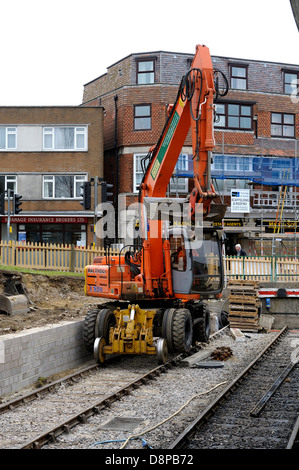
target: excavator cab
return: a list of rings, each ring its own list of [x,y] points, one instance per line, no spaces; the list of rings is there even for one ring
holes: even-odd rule
[[[169,233],[172,279],[172,285],[174,294],[200,294],[200,297],[207,297],[217,295],[222,291],[223,285],[223,266],[221,252],[222,248],[220,236],[219,232],[214,229],[203,229],[201,238],[194,237],[194,231],[190,237],[190,231],[184,228],[170,228]]]

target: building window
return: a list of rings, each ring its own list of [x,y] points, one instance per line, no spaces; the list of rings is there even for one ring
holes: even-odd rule
[[[227,170],[228,172],[232,172],[237,171],[237,161],[235,157],[232,157],[228,156],[227,159]]]
[[[46,150],[87,150],[87,129],[85,126],[79,127],[57,127],[43,127],[43,149]]]
[[[154,83],[155,68],[155,64],[154,60],[138,60],[137,63],[137,84],[150,84]]]
[[[247,89],[247,66],[233,65],[231,63],[230,68],[231,88],[245,90],[243,89]]]
[[[134,154],[134,185],[133,192],[139,192],[139,187],[141,183],[143,178],[143,174],[141,162],[143,158],[147,157],[147,154]],[[169,189],[171,193],[177,193],[175,192],[183,193],[187,192],[188,188],[188,178],[178,178],[174,176],[171,180],[169,185]],[[181,154],[176,165],[176,169],[181,172],[188,171],[188,154]]]
[[[223,196],[223,194],[230,195],[231,189],[248,189],[248,183],[250,183],[250,181],[246,179],[239,179],[227,178],[225,179],[216,179],[215,187],[216,191],[221,193]]]
[[[39,223],[27,223],[18,225],[18,237],[21,232],[26,242],[37,243],[65,244],[81,246],[86,246],[86,241],[87,235],[86,224],[74,223],[55,223],[51,224]]]
[[[134,108],[134,130],[150,130],[151,128],[151,106],[150,104],[147,104],[143,105],[135,105]]]
[[[15,127],[0,127],[0,150],[16,150],[17,146],[17,128]]]
[[[248,105],[229,103],[217,104],[216,113],[215,127],[224,128],[246,130],[252,130],[252,106]]]
[[[43,175],[43,198],[48,199],[77,199],[81,198],[81,186],[86,179],[86,177],[82,175]]]
[[[221,127],[225,128],[226,126],[226,108],[225,104],[216,104],[216,112],[215,127]]]
[[[17,176],[13,175],[1,175],[0,178],[0,194],[8,190],[9,189],[13,192],[17,193]]]
[[[213,161],[211,166],[211,170],[217,172],[222,172],[226,176],[232,176],[237,173],[252,172],[253,170],[253,162],[252,157],[237,156],[219,155],[213,155]]]
[[[299,89],[299,72],[289,72],[285,71],[284,74],[284,93],[289,94],[296,95],[294,96],[298,95]]]
[[[180,177],[176,177],[175,175],[170,179],[169,187],[169,191],[172,193],[186,193],[188,190],[188,178]],[[176,171],[177,169],[177,174],[180,175],[188,174],[188,155],[186,154],[180,154],[179,158],[175,167],[174,175],[175,173],[176,175]]]
[[[295,138],[295,117],[293,114],[275,113],[271,113],[271,136],[276,137],[291,138]]]
[[[133,190],[134,192],[138,192],[139,191],[139,187],[141,183],[143,177],[143,173],[141,164],[141,160],[146,157],[147,154],[135,154],[134,157],[134,186]]]

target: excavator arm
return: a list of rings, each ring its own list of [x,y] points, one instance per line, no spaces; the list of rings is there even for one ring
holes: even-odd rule
[[[208,213],[211,201],[218,196],[210,182],[209,165],[209,156],[215,145],[213,128],[214,114],[214,108],[213,99],[215,94],[214,73],[209,50],[206,46],[196,45],[196,53],[189,71],[186,76],[182,79],[175,104],[169,107],[169,114],[168,119],[157,145],[151,149],[147,157],[148,163],[140,189],[139,202],[143,202],[145,197],[165,197],[168,185],[189,131],[191,131],[193,154],[194,187],[190,196],[190,216],[194,216],[196,203],[202,203],[204,213]]]

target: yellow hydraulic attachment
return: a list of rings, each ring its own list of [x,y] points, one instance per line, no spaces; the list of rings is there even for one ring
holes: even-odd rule
[[[118,307],[114,312],[116,321],[116,325],[110,328],[109,337],[109,343],[107,346],[105,338],[101,337],[96,338],[94,345],[94,357],[97,363],[103,363],[107,354],[141,354],[152,355],[157,354],[159,363],[165,363],[167,359],[167,346],[165,338],[158,338],[156,345],[154,345],[153,330],[153,321],[156,311],[154,310],[143,310],[137,305],[129,305],[128,309],[122,310]]]

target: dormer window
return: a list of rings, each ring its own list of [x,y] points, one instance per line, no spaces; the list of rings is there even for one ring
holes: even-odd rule
[[[284,71],[284,93],[296,96],[298,95],[299,83],[299,74],[298,72]]]
[[[149,60],[143,59],[145,60],[138,60],[137,63],[137,84],[150,84],[154,83],[155,73],[155,62],[153,59]]]
[[[236,89],[244,90],[247,89],[247,66],[230,64],[230,80],[231,88]]]

